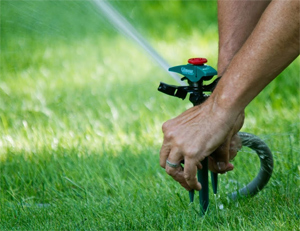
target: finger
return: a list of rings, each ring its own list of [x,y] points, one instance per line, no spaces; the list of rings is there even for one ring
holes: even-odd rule
[[[169,154],[167,158],[168,161],[174,164],[178,164],[178,167],[172,167],[166,164],[165,165],[165,169],[167,174],[171,176],[174,180],[178,182],[187,190],[191,190],[184,177],[184,173],[183,168],[181,165],[182,160],[183,158],[181,154],[177,148],[173,148]]]
[[[174,169],[170,168],[171,167],[166,166],[166,172],[176,181],[181,184],[181,186],[185,188],[186,190],[190,191],[192,189],[187,183],[184,177],[184,172],[182,167],[180,166]]]
[[[229,171],[232,171],[234,169],[234,165],[232,163],[228,162],[227,165],[224,165],[224,162],[215,162],[215,161],[212,157],[208,159],[208,167],[211,172],[223,174]],[[223,169],[225,170],[222,170]]]
[[[195,159],[187,159],[186,157],[185,162],[184,173],[184,177],[188,185],[191,189],[194,189],[199,191],[202,188],[200,183],[198,182],[197,177],[197,166],[199,166],[198,161],[196,164],[194,160]]]
[[[180,162],[181,164],[182,157],[179,151],[179,149],[174,147],[171,151],[167,157],[166,162],[165,160],[165,169],[167,173],[168,174],[174,178],[175,177],[181,172],[179,171],[183,171],[183,167],[182,169]],[[174,165],[178,165],[178,167],[173,167],[167,164],[166,163],[167,161],[173,164]]]
[[[209,169],[214,172],[219,173],[225,173],[225,172],[233,170],[234,166],[230,163],[229,164],[230,152],[231,137],[229,138],[227,138],[225,142],[219,147],[216,149],[209,159]]]
[[[196,164],[198,170],[201,170],[203,167],[201,163],[202,162],[200,162]]]
[[[167,167],[166,166],[166,161],[169,155],[170,151],[170,150],[169,146],[164,143],[166,142],[164,142],[161,148],[160,153],[160,166],[163,168]]]
[[[240,138],[238,134],[235,134],[232,138],[230,142],[229,155],[229,161],[233,160],[236,156],[238,151],[242,148],[242,143]]]

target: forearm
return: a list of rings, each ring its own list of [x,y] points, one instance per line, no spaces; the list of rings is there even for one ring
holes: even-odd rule
[[[252,32],[259,20],[262,14],[268,5],[271,0],[237,0],[218,0],[218,16],[219,38],[218,72],[219,76],[222,76],[235,54],[236,54],[248,38]]]
[[[228,109],[237,114],[242,111],[261,90],[268,84],[284,69],[299,55],[299,1],[296,0],[292,1],[273,0],[267,8],[252,33],[239,51],[234,57],[215,90],[210,100],[214,100],[214,105],[218,108]]]

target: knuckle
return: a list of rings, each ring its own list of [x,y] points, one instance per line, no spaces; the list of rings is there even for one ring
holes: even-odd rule
[[[174,137],[174,132],[170,130],[168,130],[164,132],[164,138],[168,140],[172,140],[175,136]]]
[[[174,136],[172,131],[167,131],[163,133],[165,134],[164,135],[165,139],[172,139]]]
[[[195,159],[196,156],[198,152],[196,151],[198,150],[192,147],[190,147],[188,148],[184,151],[185,155],[185,157],[191,159]]]
[[[164,136],[165,139],[174,139],[172,138],[176,137],[176,132],[174,128],[175,127],[171,125],[169,121],[165,122],[162,126],[162,129]]]
[[[168,121],[164,123],[163,122],[162,129],[163,133],[164,133],[168,130],[169,126],[169,122]]]
[[[180,150],[183,146],[184,145],[183,140],[177,137],[172,137],[172,140],[173,146],[179,148]]]

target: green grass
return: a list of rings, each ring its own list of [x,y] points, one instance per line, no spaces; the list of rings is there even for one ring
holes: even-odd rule
[[[246,150],[238,155],[234,162],[236,170],[220,177],[220,190],[218,196],[211,195],[210,211],[206,216],[200,217],[197,203],[189,205],[188,193],[169,177],[159,166],[159,151],[162,140],[161,124],[190,107],[190,103],[161,94],[156,90],[160,81],[175,82],[132,42],[121,35],[86,1],[25,1],[1,1],[0,127],[0,207],[0,230],[232,230],[300,230],[300,200],[299,73],[299,58],[262,92],[246,109],[246,121],[243,130],[260,136],[273,151],[275,164],[273,176],[266,188],[255,197],[232,202],[227,200],[226,194],[252,178],[258,170],[257,158]],[[153,46],[172,65],[184,63],[189,58],[195,56],[207,56],[210,65],[216,66],[217,42],[216,7],[215,2],[149,1],[120,3],[112,2],[147,38]]]

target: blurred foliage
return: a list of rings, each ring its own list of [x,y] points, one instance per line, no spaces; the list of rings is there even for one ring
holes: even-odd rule
[[[50,39],[68,39],[86,36],[86,35],[101,30],[101,23],[96,23],[97,16],[92,5],[89,1],[1,1],[1,28],[2,40],[8,37],[29,38],[39,37],[37,38],[50,37]]]
[[[179,38],[188,38],[196,30],[198,33],[202,34],[206,33],[208,29],[211,30],[211,26],[215,31],[217,28],[217,5],[216,1],[165,1],[129,1],[128,4],[122,4],[122,2],[116,2],[115,6],[130,20],[130,22],[142,31],[156,38],[160,39],[164,38],[173,41]]]
[[[1,41],[0,45],[1,53],[1,71],[23,70],[33,65],[31,64],[42,66],[55,61],[50,54],[56,47],[69,46],[79,46],[75,43],[81,43],[84,48],[88,42],[98,47],[99,59],[103,54],[103,47],[99,39],[104,40],[113,37],[119,37],[119,32],[112,26],[91,1],[4,1],[0,2],[1,16]],[[216,1],[164,1],[142,1],[111,1],[111,4],[123,14],[129,22],[149,40],[154,41],[156,50],[168,44],[174,48],[164,53],[165,58],[181,57],[180,62],[195,54],[213,56],[212,62],[216,63],[217,55],[217,14]],[[299,97],[292,97],[299,95],[299,59],[293,63],[294,67],[284,72],[286,77],[277,78],[266,90],[264,96],[264,101],[271,104],[277,108],[287,105],[294,107]],[[56,65],[60,67],[62,58],[69,59],[68,54],[64,54],[63,50],[56,52]],[[74,49],[74,57],[77,54]],[[165,44],[159,45],[160,41]],[[113,45],[110,45],[113,52]]]
[[[0,1],[1,7],[1,29],[2,39],[13,36],[40,37],[49,37],[59,39],[73,39],[100,34],[112,35],[114,30],[104,18],[92,1],[4,1]],[[111,3],[139,30],[146,34],[160,38],[167,36],[168,39],[175,39],[179,36],[189,36],[195,28],[200,31],[204,32],[209,26],[216,27],[216,3],[212,1],[165,1],[112,1]]]
[[[93,68],[93,63],[102,62],[107,62],[107,60],[120,59],[118,62],[124,62],[124,67],[133,65],[119,52],[126,43],[119,40],[120,34],[101,13],[91,1],[0,1],[1,11],[1,41],[0,45],[1,51],[1,65],[0,70],[2,75],[1,80],[13,77],[7,73],[13,73],[15,79],[20,72],[23,79],[25,74],[32,79],[38,73],[44,75],[46,70],[56,70],[66,67],[73,68],[86,59],[90,60],[83,68]],[[111,1],[110,3],[123,14],[128,21],[149,40],[152,41],[152,45],[168,60],[175,64],[183,62],[192,55],[204,55],[209,58],[211,66],[216,66],[217,54],[217,22],[216,1],[163,1]],[[299,103],[299,57],[287,70],[264,90],[248,109],[251,116],[259,108],[265,110],[274,109],[279,110],[283,108],[295,109]],[[124,49],[124,54],[134,47],[130,46],[128,50]],[[60,78],[59,74],[51,77],[54,81],[56,77]],[[132,54],[131,63],[137,58]]]

